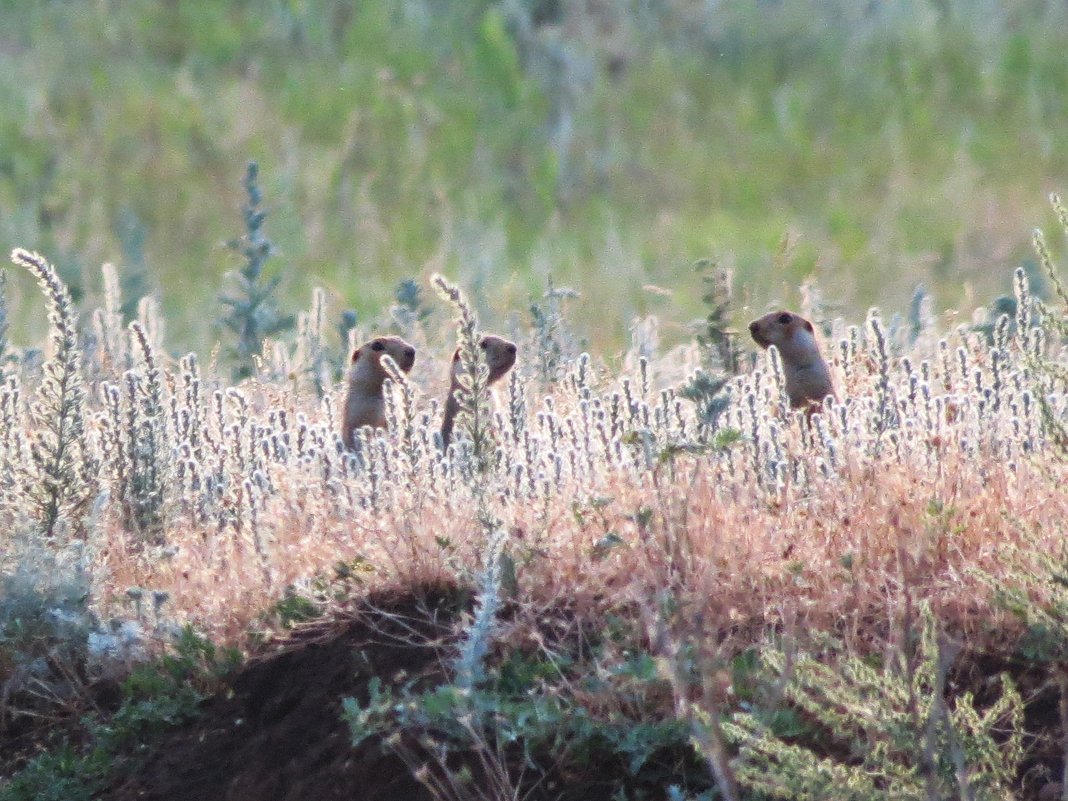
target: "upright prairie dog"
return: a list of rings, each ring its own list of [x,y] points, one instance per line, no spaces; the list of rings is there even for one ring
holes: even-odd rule
[[[517,346],[512,342],[494,335],[485,335],[479,341],[489,372],[487,387],[491,386],[503,377],[514,366],[517,355]],[[447,448],[450,443],[456,417],[459,412],[458,392],[459,388],[459,378],[462,369],[459,348],[456,349],[452,361],[449,394],[446,401],[441,432],[443,447]]]
[[[749,330],[754,341],[763,349],[775,344],[781,356],[785,375],[785,388],[793,409],[810,408],[821,403],[826,396],[835,396],[829,370],[819,351],[813,326],[809,321],[798,315],[785,311],[779,311],[767,314],[749,324]]]
[[[382,356],[388,354],[405,374],[411,370],[415,360],[415,348],[398,336],[375,337],[353,352],[348,379],[348,388],[345,402],[342,435],[346,447],[354,448],[353,433],[361,427],[386,428],[383,384],[388,375],[381,363]]]

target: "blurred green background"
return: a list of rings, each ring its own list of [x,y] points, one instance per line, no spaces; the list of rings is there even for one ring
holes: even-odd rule
[[[0,246],[36,248],[55,261],[89,305],[99,302],[101,262],[114,261],[161,295],[168,318],[168,343],[175,348],[210,346],[224,273],[240,262],[223,244],[241,233],[244,163],[258,160],[268,216],[265,231],[279,249],[267,272],[282,274],[284,305],[305,308],[313,285],[327,286],[337,308],[353,306],[368,321],[388,305],[398,280],[438,270],[461,282],[487,313],[522,315],[548,278],[583,292],[571,315],[594,347],[619,348],[635,315],[656,313],[679,338],[701,309],[693,260],[709,256],[734,267],[742,302],[756,312],[772,301],[797,305],[797,287],[808,275],[852,317],[874,302],[902,310],[917,283],[925,282],[939,307],[980,305],[1009,287],[1009,270],[1030,256],[1030,230],[1050,223],[1046,194],[1065,187],[1068,135],[1068,10],[1063,2],[964,0],[661,0],[264,0],[228,3],[200,0],[7,0],[0,5]],[[23,275],[11,279],[20,337],[41,332],[40,300]],[[785,235],[790,255],[777,255]]]

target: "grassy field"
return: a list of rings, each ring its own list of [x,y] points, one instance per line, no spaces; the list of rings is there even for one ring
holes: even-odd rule
[[[548,275],[585,293],[578,325],[601,349],[622,349],[632,317],[656,312],[677,342],[698,310],[691,262],[709,256],[735,267],[749,307],[796,300],[796,286],[809,275],[856,317],[873,301],[901,310],[916,284],[924,281],[942,308],[1009,291],[1004,275],[1029,255],[1027,231],[1045,218],[1044,198],[1065,172],[1065,10],[1054,2],[874,2],[663,3],[453,2],[161,3],[133,2],[5,3],[0,85],[5,111],[0,140],[0,245],[30,245],[50,254],[74,290],[100,296],[98,266],[111,260],[163,295],[174,348],[211,346],[216,294],[234,260],[222,245],[239,231],[240,181],[247,159],[259,160],[287,301],[302,305],[316,284],[328,287],[333,309],[353,307],[368,321],[381,313],[399,279],[441,271],[464,283],[488,320],[525,313],[528,296],[543,290]],[[44,335],[39,321],[20,311],[18,332],[29,342]],[[29,299],[30,284],[18,282],[16,299]],[[584,308],[612,308],[612,315],[587,315]]]
[[[1068,520],[1068,296],[1057,270],[1068,213],[1052,191],[1064,171],[1067,10],[1040,2],[710,3],[417,2],[122,3],[0,3],[0,243],[18,247],[0,285],[0,648],[0,801],[259,799],[312,800],[352,789],[370,799],[517,801],[1068,800],[1068,601],[1064,520]],[[815,320],[838,394],[813,416],[788,410],[778,361],[732,333],[779,301]],[[345,371],[353,345],[388,331],[417,347],[415,368],[386,388],[388,430],[362,433],[355,452],[339,438]],[[485,389],[473,336],[485,330],[515,338],[520,360],[505,382]],[[455,443],[443,453],[437,440],[453,351],[461,344],[467,393]]]

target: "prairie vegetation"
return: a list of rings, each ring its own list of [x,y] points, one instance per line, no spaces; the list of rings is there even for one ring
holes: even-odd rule
[[[173,4],[105,2],[6,4],[0,41],[0,239],[15,249],[0,281],[0,626],[0,801],[375,798],[589,801],[825,799],[1068,799],[1068,293],[1056,267],[1063,241],[1027,231],[1048,218],[1042,195],[1065,169],[1065,8],[1037,1],[699,3],[412,0]],[[838,396],[810,417],[790,411],[779,358],[738,337],[773,297],[815,322]],[[397,334],[418,348],[414,369],[386,384],[387,429],[341,442],[343,379],[353,346],[376,334]],[[493,387],[477,343],[491,331],[519,344],[517,366]],[[439,434],[456,349],[459,416],[447,449]],[[1068,234],[1068,211],[1053,197],[1053,216]]]
[[[455,313],[463,368],[456,441],[442,454],[435,439],[453,343],[409,315],[403,335],[420,346],[420,368],[387,384],[388,434],[364,429],[355,452],[339,440],[338,382],[318,393],[324,366],[341,367],[348,351],[322,334],[322,309],[301,314],[295,343],[267,342],[253,375],[236,384],[213,362],[167,357],[151,303],[124,329],[110,316],[116,297],[91,317],[96,336],[81,336],[68,291],[46,259],[20,250],[12,260],[35,275],[43,291],[53,333],[42,363],[9,350],[0,395],[6,576],[33,576],[37,629],[23,615],[7,635],[12,718],[64,706],[75,678],[164,651],[182,625],[217,644],[247,648],[281,622],[359,607],[361,599],[399,588],[454,587],[474,600],[445,637],[438,686],[431,691],[377,676],[366,700],[344,702],[355,742],[384,737],[439,797],[503,797],[538,790],[552,765],[579,760],[592,741],[625,762],[636,797],[672,786],[675,797],[770,798],[826,797],[997,798],[1053,785],[1064,762],[1053,731],[1027,731],[1019,680],[1048,703],[1051,686],[1065,688],[1064,492],[1067,392],[1061,331],[1068,304],[1040,233],[1035,244],[1056,292],[1051,307],[1031,292],[1023,269],[1015,273],[1014,313],[945,328],[921,298],[910,321],[891,326],[873,309],[862,326],[827,320],[825,345],[841,398],[810,418],[790,412],[775,351],[738,376],[722,372],[731,350],[710,334],[663,352],[651,345],[629,352],[618,372],[573,347],[564,318],[528,332],[517,367],[493,399],[478,357],[478,322],[459,289],[438,277],[434,287]],[[690,757],[657,781],[643,773],[667,748]],[[475,792],[447,755],[480,754]],[[968,665],[999,664],[1008,674],[966,679]],[[421,732],[414,745],[392,731]]]

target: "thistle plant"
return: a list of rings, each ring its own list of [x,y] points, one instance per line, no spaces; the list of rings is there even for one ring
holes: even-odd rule
[[[461,690],[471,691],[484,679],[484,663],[493,637],[496,615],[500,608],[504,566],[507,561],[504,551],[508,531],[501,526],[490,533],[483,550],[484,563],[478,576],[475,608],[471,622],[464,634],[459,652],[453,664],[454,682]]]
[[[706,283],[706,292],[703,299],[709,307],[709,311],[696,338],[702,347],[703,367],[695,371],[688,382],[679,389],[679,395],[694,403],[703,434],[716,430],[720,416],[726,409],[729,403],[727,388],[730,377],[739,373],[739,359],[734,334],[728,328],[727,316],[731,300],[729,272],[717,268],[712,276],[704,275],[703,279]],[[717,354],[720,370],[716,369],[716,359],[712,358],[713,353]],[[709,266],[698,266],[699,270],[707,270]]]
[[[234,377],[240,379],[253,375],[254,359],[261,355],[264,338],[292,328],[295,318],[281,314],[273,295],[281,280],[280,274],[265,280],[263,273],[264,264],[274,251],[263,230],[266,213],[262,208],[262,194],[258,184],[258,164],[249,162],[244,182],[248,202],[242,211],[246,232],[241,238],[230,242],[229,247],[245,258],[245,264],[232,276],[238,292],[234,295],[220,295],[219,299],[230,311],[218,321],[233,333],[236,339],[231,349]]]
[[[58,524],[64,519],[76,534],[80,529],[80,514],[95,492],[94,468],[86,437],[86,395],[81,369],[81,356],[78,343],[76,313],[69,292],[50,263],[38,254],[17,248],[11,253],[12,262],[32,272],[46,297],[52,352],[43,367],[43,376],[30,410],[29,462],[24,465],[23,491],[32,508],[32,516],[39,531],[47,537],[56,536]]]

